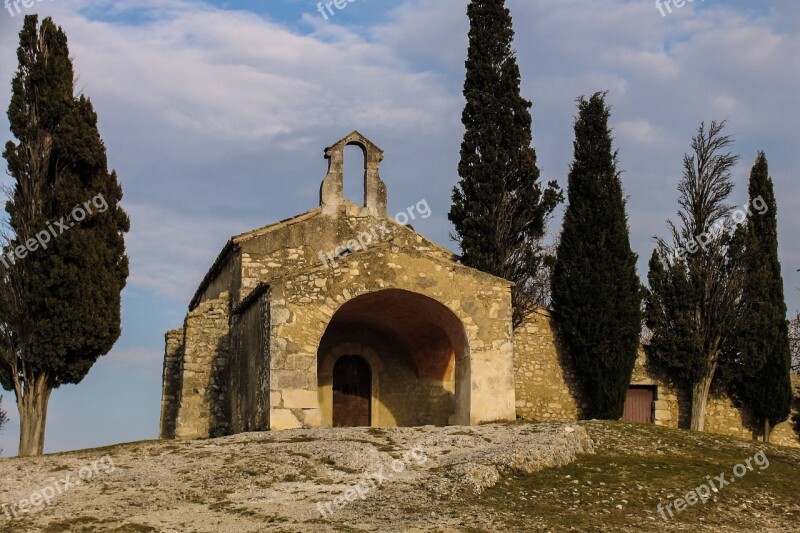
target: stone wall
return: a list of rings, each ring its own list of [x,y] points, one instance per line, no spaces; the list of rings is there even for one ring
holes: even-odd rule
[[[240,291],[241,281],[241,256],[236,253],[231,253],[234,248],[233,243],[228,243],[215,262],[190,305],[190,310],[194,310],[199,303],[220,298],[221,294],[226,292],[235,296],[234,300],[238,302],[240,292],[247,294],[250,290]]]
[[[558,340],[552,317],[547,311],[539,310],[531,315],[514,333],[517,415],[523,418],[537,420],[563,419],[572,420],[580,417],[580,392],[570,368],[570,361],[565,358]],[[661,426],[685,429],[689,427],[690,399],[688,392],[677,386],[663,373],[649,365],[644,351],[640,350],[632,378],[632,385],[651,386],[655,389],[654,414],[654,423]],[[760,433],[748,412],[735,403],[728,395],[718,389],[713,389],[707,404],[705,427],[707,432],[728,435],[747,440],[756,439]],[[789,446],[800,447],[800,436],[791,418],[773,429],[770,442]],[[800,401],[796,396],[793,415],[800,417]],[[793,382],[800,397],[800,378],[793,376]]]
[[[227,434],[229,416],[227,412],[226,391],[226,376],[229,342],[229,293],[223,292],[218,299],[204,301],[186,315],[184,330],[183,372],[180,404],[175,434],[177,438],[188,439],[213,437]]]
[[[165,354],[162,377],[162,401],[160,422],[160,438],[165,439],[175,438],[176,425],[182,384],[183,360],[183,341],[184,333],[183,329],[168,331],[165,336]]]
[[[573,420],[581,418],[580,414],[578,385],[571,368],[570,361],[566,359],[554,329],[550,313],[542,308],[528,316],[526,321],[515,329],[514,334],[516,405],[517,416],[534,420]]]
[[[770,443],[789,446],[798,446],[797,442],[800,437],[800,375],[795,374],[792,377],[793,390],[795,391],[792,413],[789,420],[779,425],[773,429],[770,438]]]

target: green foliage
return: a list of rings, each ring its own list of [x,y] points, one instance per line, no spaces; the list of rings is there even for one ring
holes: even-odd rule
[[[123,193],[116,174],[108,171],[105,147],[97,128],[97,117],[88,98],[73,95],[74,76],[65,33],[47,17],[38,29],[36,15],[25,18],[18,51],[19,68],[12,84],[12,98],[8,113],[11,131],[18,142],[8,141],[3,154],[15,183],[6,207],[12,232],[6,251],[22,244],[63,220],[68,223],[76,205],[91,213],[64,231],[56,229],[45,249],[40,248],[21,259],[17,259],[6,269],[3,303],[8,304],[0,319],[12,340],[5,343],[4,359],[0,359],[0,377],[5,388],[12,389],[15,381],[32,383],[35,377],[45,376],[48,387],[81,382],[97,359],[109,351],[120,334],[120,294],[128,276],[128,260],[125,254],[123,234],[129,230],[129,218],[119,205]]]
[[[542,303],[543,294],[540,273],[547,265],[540,242],[546,231],[546,223],[557,204],[564,199],[556,182],[550,182],[544,190],[540,184],[535,152],[532,146],[530,103],[520,95],[520,72],[512,47],[513,33],[511,16],[503,0],[473,0],[467,9],[470,22],[469,44],[464,91],[466,102],[462,117],[465,129],[459,166],[460,183],[453,191],[453,204],[448,217],[455,227],[454,239],[461,245],[461,260],[464,264],[515,282],[512,298],[517,322],[536,305]]]
[[[648,353],[653,360],[669,370],[675,378],[686,383],[692,383],[701,378],[707,367],[707,362],[704,356],[703,339],[697,325],[695,313],[697,303],[700,299],[697,286],[693,284],[684,262],[668,262],[658,250],[654,250],[649,263],[648,281],[649,287],[646,298],[646,310],[645,315],[647,326],[653,331],[653,335],[647,347]]]
[[[790,377],[791,355],[787,317],[787,308],[784,297],[781,267],[778,256],[777,221],[777,208],[772,181],[769,175],[767,158],[761,151],[751,171],[749,187],[750,206],[762,203],[767,207],[766,213],[752,212],[748,220],[745,236],[745,278],[743,298],[747,308],[747,315],[739,330],[736,344],[739,352],[740,377],[738,386],[742,399],[762,423],[766,420],[772,426],[788,419],[793,395]]]
[[[631,251],[625,201],[608,123],[610,112],[605,103],[605,93],[596,93],[588,100],[582,97],[578,101],[579,113],[575,123],[574,158],[568,181],[568,202],[552,280],[552,297],[560,334],[577,375],[583,386],[588,404],[587,417],[616,420],[621,417],[637,354],[641,328],[641,285],[636,272],[636,254]]]

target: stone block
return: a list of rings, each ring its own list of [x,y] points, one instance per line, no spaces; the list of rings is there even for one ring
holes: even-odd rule
[[[317,391],[313,391],[296,389],[283,390],[283,407],[288,408],[316,408],[318,401],[318,395]]]
[[[271,409],[270,414],[270,429],[273,430],[294,429],[301,428],[303,424],[297,418],[291,410],[287,409]]]
[[[304,425],[310,427],[321,427],[321,413],[320,409],[303,409]]]
[[[270,391],[270,407],[283,407],[282,395],[281,391],[277,391],[273,390],[274,391]]]

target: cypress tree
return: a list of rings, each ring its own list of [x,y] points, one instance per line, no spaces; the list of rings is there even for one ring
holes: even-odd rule
[[[48,18],[38,27],[38,16],[26,16],[18,50],[19,67],[12,83],[12,97],[8,112],[11,131],[18,142],[8,141],[3,154],[15,183],[6,204],[11,232],[4,248],[0,304],[0,381],[5,389],[14,390],[20,415],[20,456],[43,454],[47,408],[51,391],[62,384],[79,384],[99,357],[109,352],[120,334],[120,294],[128,276],[128,260],[125,254],[123,234],[129,230],[129,218],[119,205],[123,194],[115,173],[108,171],[105,147],[97,128],[97,116],[88,98],[74,96],[74,76],[65,33]]]
[[[466,102],[462,117],[465,128],[458,171],[461,179],[452,196],[453,202],[449,215],[455,229],[453,237],[461,246],[460,259],[464,264],[515,282],[512,297],[515,325],[537,305],[542,303],[546,283],[541,282],[541,272],[546,262],[540,242],[546,231],[546,222],[554,209],[563,198],[556,182],[550,182],[544,190],[540,184],[535,151],[532,147],[530,103],[520,95],[520,72],[512,46],[513,33],[511,16],[503,0],[472,0],[467,8],[470,22],[469,44],[464,91]]]
[[[751,210],[745,234],[745,273],[743,299],[747,307],[747,318],[742,322],[737,343],[740,353],[742,368],[740,387],[743,401],[763,425],[763,439],[768,442],[771,428],[789,417],[793,395],[790,375],[791,355],[786,306],[783,289],[783,283],[778,255],[777,222],[777,209],[772,180],[769,175],[767,157],[760,151],[751,172],[749,184],[749,193]]]
[[[579,113],[575,123],[574,160],[568,177],[568,202],[552,280],[553,304],[560,334],[579,380],[582,384],[590,418],[617,419],[621,417],[637,354],[641,328],[641,286],[636,273],[636,254],[631,251],[624,196],[608,121],[611,110],[605,105],[605,93],[596,93],[588,100],[582,97],[578,101]]]

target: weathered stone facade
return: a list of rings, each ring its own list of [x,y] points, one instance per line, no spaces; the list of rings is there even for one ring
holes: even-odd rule
[[[195,438],[247,431],[332,425],[336,408],[333,391],[337,386],[337,360],[356,355],[366,361],[371,371],[369,422],[376,426],[468,424],[515,419],[513,347],[509,282],[455,263],[451,253],[386,215],[386,188],[378,174],[383,152],[355,131],[325,151],[330,167],[321,187],[320,207],[303,215],[232,238],[218,257],[192,301],[183,330],[168,333],[162,406],[162,437]],[[343,150],[350,143],[361,147],[365,155],[365,189],[364,206],[343,199]]]
[[[386,189],[378,170],[384,153],[356,131],[324,151],[330,166],[321,186],[319,207],[304,214],[232,238],[223,249],[196,292],[182,329],[167,332],[161,418],[161,438],[200,438],[250,431],[340,425],[342,409],[362,409],[345,417],[349,424],[380,426],[447,425],[513,420],[515,416],[543,420],[575,420],[583,416],[579,387],[558,339],[552,317],[544,309],[533,313],[512,334],[511,283],[456,263],[451,253],[386,215]],[[653,421],[661,426],[686,427],[686,399],[662,376],[648,367],[642,352],[635,371],[633,385],[648,386],[654,391]],[[723,395],[715,395],[708,403],[707,430],[749,439],[754,435],[745,414]],[[362,206],[343,199],[343,153],[346,145],[360,146],[364,153],[364,202]],[[800,445],[790,422],[774,428],[773,442]],[[355,356],[363,365],[346,366]]]

